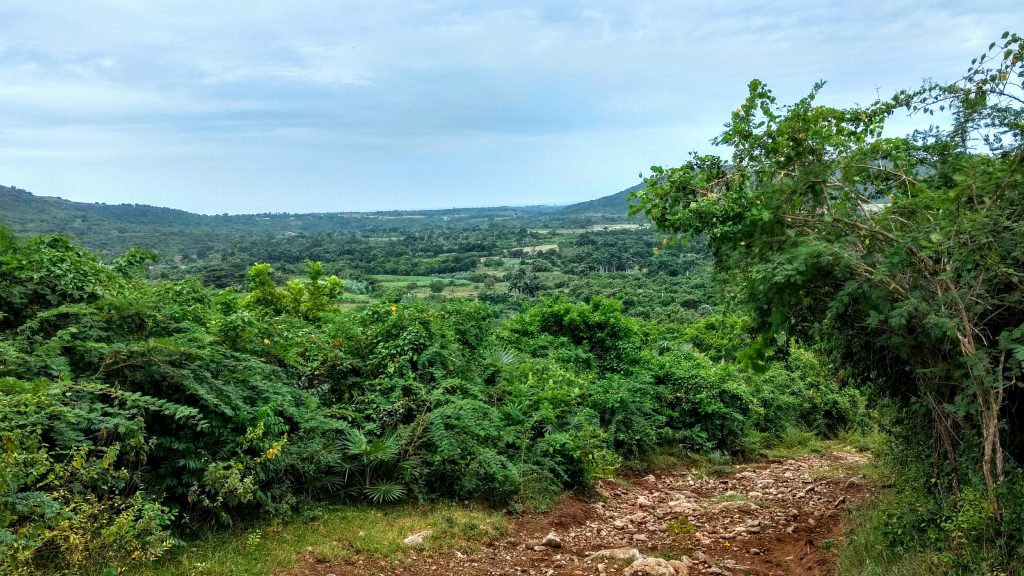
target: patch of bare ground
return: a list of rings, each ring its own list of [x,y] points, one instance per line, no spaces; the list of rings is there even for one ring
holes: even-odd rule
[[[414,549],[396,560],[363,558],[329,565],[308,557],[285,576],[399,576],[432,574],[569,576],[574,575],[632,574],[630,567],[636,557],[622,559],[594,554],[604,550],[626,549],[618,555],[630,556],[634,548],[641,556],[672,560],[672,574],[767,575],[796,575],[827,576],[835,573],[834,549],[840,545],[848,507],[870,495],[870,487],[861,472],[869,457],[860,453],[835,452],[739,466],[730,474],[711,478],[694,472],[649,475],[624,482],[602,482],[597,489],[601,497],[593,501],[567,497],[550,513],[524,516],[512,522],[511,536],[472,553],[456,550],[423,554]],[[547,538],[552,533],[558,542]],[[655,562],[663,568],[669,564]]]

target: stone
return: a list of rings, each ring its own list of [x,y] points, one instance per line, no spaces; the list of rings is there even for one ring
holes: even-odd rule
[[[597,559],[628,560],[638,560],[642,558],[642,556],[637,548],[618,548],[616,549],[605,549],[592,554],[586,558],[587,562]]]
[[[427,529],[420,532],[409,535],[402,541],[403,545],[410,547],[414,547],[423,545],[425,540],[432,535],[432,530]]]
[[[628,523],[633,524],[641,523],[649,521],[649,516],[645,513],[641,512],[637,512],[626,517],[623,520]]]
[[[656,558],[643,558],[636,561],[624,570],[624,576],[677,576],[676,572],[668,562],[662,559]]]
[[[669,560],[668,563],[672,568],[675,572],[676,576],[689,576],[689,569],[688,565],[681,561],[675,560]]]
[[[562,548],[563,544],[559,537],[553,532],[549,532],[545,537],[541,543],[541,545],[546,547],[559,549]]]

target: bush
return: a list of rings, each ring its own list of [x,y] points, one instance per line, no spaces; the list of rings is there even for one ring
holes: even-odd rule
[[[605,431],[612,447],[625,458],[637,461],[645,461],[653,454],[665,436],[666,419],[658,410],[660,400],[658,392],[651,382],[637,378],[629,379],[616,375],[609,375],[598,379],[588,387],[586,406],[599,416],[601,426]]]
[[[792,348],[785,362],[776,362],[768,366],[764,373],[752,375],[751,390],[761,409],[756,412],[752,423],[756,429],[776,438],[790,429],[811,431],[822,437],[833,438],[842,432],[863,426],[866,422],[866,410],[864,395],[852,387],[840,387],[835,378],[827,372],[819,357],[809,351],[799,348]]]
[[[691,351],[671,354],[662,358],[655,374],[656,383],[664,388],[668,395],[666,408],[670,415],[668,424],[675,432],[675,441],[684,449],[705,453],[720,451],[737,454],[747,452],[750,448],[746,443],[750,426],[749,417],[757,407],[744,382],[742,373],[733,365],[715,364],[699,353]]]
[[[457,400],[430,413],[426,436],[420,448],[423,462],[422,481],[417,488],[423,495],[442,496],[463,499],[480,499],[502,506],[512,502],[519,493],[522,475],[522,471],[513,456],[520,452],[515,428],[510,428],[498,410],[476,400]]]

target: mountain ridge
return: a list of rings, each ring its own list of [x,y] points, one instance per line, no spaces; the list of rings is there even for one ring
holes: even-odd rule
[[[10,208],[10,203],[15,200],[45,202],[90,212],[114,209],[135,210],[140,216],[146,212],[159,211],[163,214],[172,214],[205,219],[227,219],[251,217],[314,216],[363,216],[406,214],[440,214],[451,212],[474,210],[516,210],[528,212],[557,212],[581,214],[627,205],[627,196],[645,185],[641,182],[622,191],[585,201],[569,204],[499,205],[493,206],[437,208],[431,209],[408,209],[360,211],[288,212],[260,212],[229,214],[203,214],[177,208],[135,203],[125,203],[111,204],[99,202],[84,202],[67,199],[59,196],[40,195],[22,188],[0,185],[0,208]],[[2,214],[11,214],[5,210]]]
[[[581,226],[628,221],[626,196],[637,186],[592,200],[563,206],[511,206],[363,212],[263,213],[228,215],[203,215],[179,209],[139,204],[111,204],[78,202],[54,196],[41,196],[17,187],[0,186],[0,222],[19,234],[67,233],[79,238],[90,248],[119,253],[132,246],[153,249],[158,245],[164,247],[189,242],[188,237],[203,236],[205,240],[226,242],[239,236],[273,236],[348,231],[389,230],[408,230],[431,226],[473,226],[500,223],[525,227]]]

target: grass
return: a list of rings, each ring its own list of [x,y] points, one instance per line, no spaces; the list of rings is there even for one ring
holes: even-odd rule
[[[716,504],[728,502],[745,502],[750,501],[749,497],[743,494],[735,492],[726,492],[726,493],[715,495],[710,501],[711,504]]]
[[[368,303],[374,300],[369,296],[364,294],[344,293],[340,296],[340,301],[344,303]]]
[[[428,553],[432,550],[472,550],[507,533],[506,517],[495,512],[447,504],[411,505],[384,508],[358,507],[330,507],[294,520],[270,524],[245,530],[228,530],[204,537],[162,560],[130,573],[136,576],[253,576],[268,575],[297,564],[305,554],[320,562],[337,562],[356,557],[383,558],[400,558],[410,550],[401,543],[407,535],[429,529],[434,532],[417,551]]]
[[[826,450],[826,444],[811,432],[796,430],[787,430],[777,441],[772,443],[769,447],[761,451],[761,455],[771,460],[780,460],[796,458],[810,454],[820,454]]]
[[[908,504],[902,497],[894,492],[886,492],[869,502],[855,509],[838,556],[839,573],[866,576],[932,576],[944,573],[941,566],[935,563],[933,555],[919,550],[910,541],[906,547],[894,544],[889,533],[895,524],[890,517],[894,511],[906,508]]]

